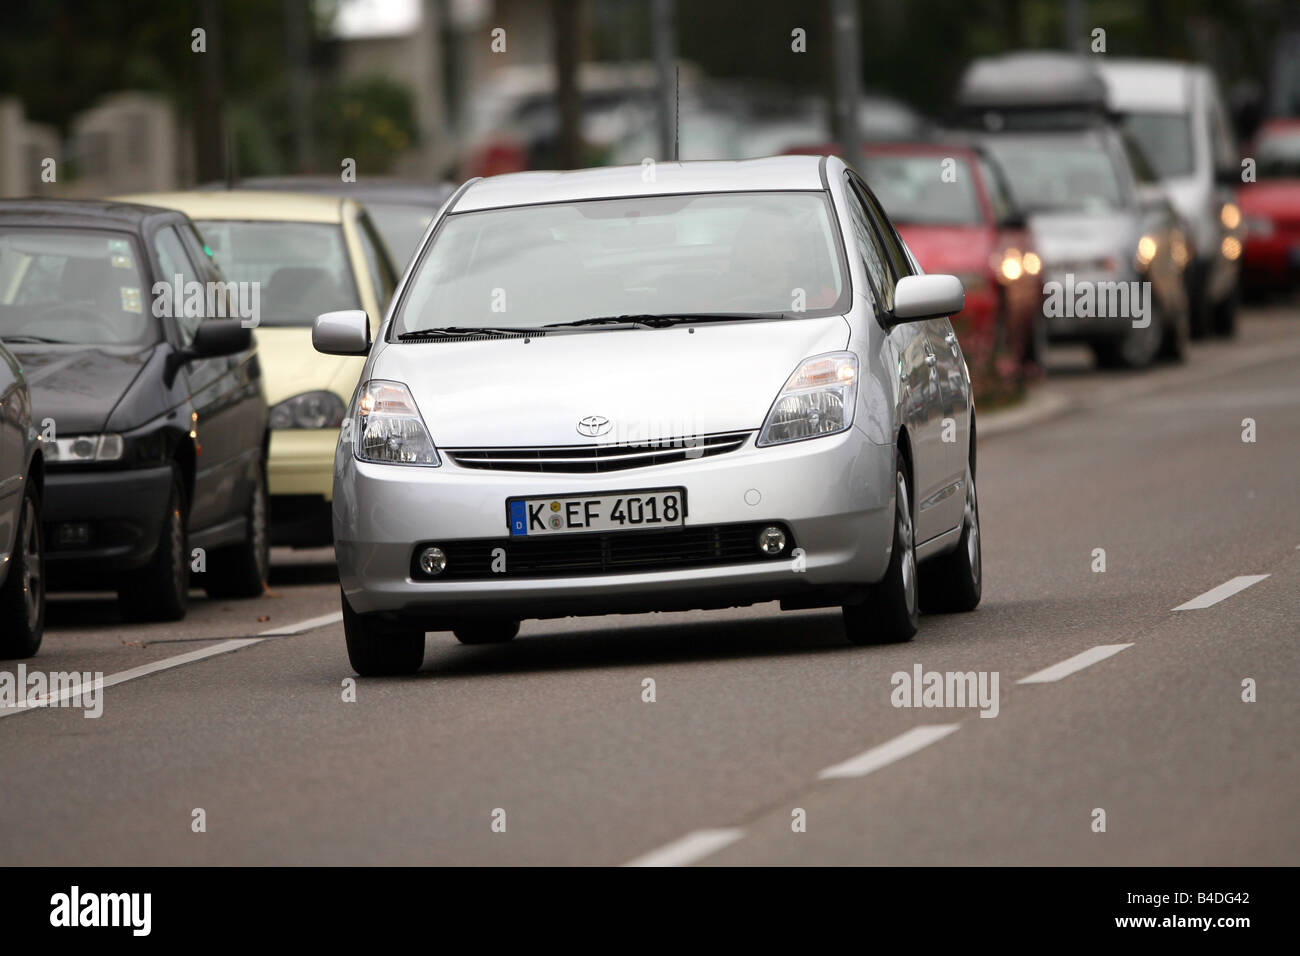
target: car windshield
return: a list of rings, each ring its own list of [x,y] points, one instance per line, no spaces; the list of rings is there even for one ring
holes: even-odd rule
[[[944,225],[979,225],[982,218],[969,164],[963,159],[946,160],[941,154],[908,155],[870,155],[866,161],[866,179],[890,218],[897,224]],[[945,175],[945,162],[953,163],[950,174]]]
[[[1135,112],[1126,114],[1122,120],[1122,128],[1133,139],[1156,174],[1162,179],[1188,175],[1192,173],[1194,156],[1189,118],[1185,114],[1173,113],[1145,113]]]
[[[366,201],[365,206],[375,227],[391,255],[394,265],[399,267],[409,261],[426,229],[436,213],[436,208],[415,205],[384,202]]]
[[[1101,143],[1091,137],[1054,135],[1050,137],[993,136],[986,141],[989,149],[1005,171],[1007,181],[1018,206],[1028,212],[1063,211],[1100,212],[1119,208],[1124,205],[1124,192],[1114,160]]]
[[[123,345],[148,344],[157,341],[161,332],[151,310],[152,296],[133,235],[123,232],[68,228],[0,227],[0,340],[12,343],[48,343],[90,345]]]
[[[261,326],[310,326],[319,313],[361,308],[343,237],[342,227],[336,224],[271,221],[204,220],[196,223],[213,257],[228,281],[258,283]]]
[[[452,214],[441,227],[420,262],[393,326],[396,334],[446,327],[530,328],[603,316],[719,313],[827,315],[845,311],[846,286],[839,243],[825,195],[819,192],[764,192],[659,196],[547,204]]]
[[[1270,132],[1262,136],[1256,149],[1257,175],[1284,178],[1300,178],[1300,129],[1277,132]]]

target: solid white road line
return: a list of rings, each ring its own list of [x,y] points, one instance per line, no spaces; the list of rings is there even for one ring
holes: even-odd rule
[[[1018,684],[1054,682],[1108,658],[1133,645],[1132,643],[1096,646],[1057,664],[1018,680]]]
[[[892,739],[857,756],[823,770],[819,774],[819,779],[855,777],[863,776],[916,752],[956,731],[960,725],[955,724],[927,725],[914,728]]]
[[[737,828],[725,828],[694,831],[673,842],[624,864],[628,867],[668,867],[689,865],[726,847],[744,837],[744,830]]]
[[[1245,575],[1236,577],[1173,609],[1178,611],[1208,608],[1257,583],[1267,578],[1268,574],[1261,575]]]
[[[155,673],[211,657],[239,650],[261,642],[270,637],[294,635],[341,621],[341,612],[334,612],[282,627],[265,630],[254,637],[223,640],[206,647],[145,664],[106,676],[100,681],[96,682],[100,688],[106,688]],[[82,691],[79,683],[62,690],[52,697],[31,705],[24,702],[0,707],[0,718],[55,705],[78,696]],[[20,692],[25,693],[26,689],[22,688]]]

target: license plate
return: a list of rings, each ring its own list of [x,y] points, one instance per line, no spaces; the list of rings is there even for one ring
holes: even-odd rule
[[[570,495],[530,498],[509,498],[506,503],[510,536],[535,536],[571,533],[647,529],[683,526],[686,513],[684,488],[666,488],[592,495]]]

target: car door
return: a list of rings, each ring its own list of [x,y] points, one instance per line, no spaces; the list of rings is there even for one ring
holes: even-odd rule
[[[948,529],[939,525],[939,517],[932,507],[921,510],[919,502],[933,499],[946,480],[947,471],[941,433],[937,362],[927,322],[905,322],[894,326],[888,334],[899,363],[900,413],[911,443],[915,533],[918,543]],[[868,203],[869,192],[855,174],[847,173],[849,217],[882,320],[892,310],[894,287],[899,276]]]
[[[240,512],[247,493],[239,481],[238,457],[239,445],[236,385],[239,375],[232,370],[230,356],[198,359],[187,363],[179,373],[186,382],[194,417],[190,429],[195,445],[195,476],[189,523],[191,531],[209,528]],[[196,330],[204,319],[207,297],[206,274],[197,267],[175,223],[168,223],[156,229],[152,242],[164,280],[175,284],[177,275],[185,285],[180,299],[184,302],[195,288],[202,290],[204,305],[199,314],[183,314],[164,321],[170,325],[168,332],[177,348],[187,348],[192,344]]]
[[[24,484],[27,413],[26,397],[17,362],[7,350],[0,346],[0,561],[5,561],[13,546]]]

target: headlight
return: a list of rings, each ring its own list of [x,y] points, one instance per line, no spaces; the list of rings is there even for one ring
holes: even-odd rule
[[[1158,244],[1156,238],[1146,233],[1138,240],[1135,259],[1139,268],[1144,268],[1150,264],[1154,259],[1158,250]]]
[[[757,443],[760,447],[830,435],[844,431],[852,425],[856,395],[857,357],[851,352],[837,352],[806,359],[788,379],[769,412]]]
[[[1234,203],[1229,202],[1224,204],[1220,211],[1220,219],[1223,226],[1230,230],[1235,230],[1241,222],[1241,212],[1238,206]]]
[[[358,400],[354,454],[360,460],[384,463],[439,466],[441,462],[421,415],[407,387],[399,382],[372,380],[364,385]]]
[[[1014,282],[1022,276],[1025,271],[1020,250],[1013,247],[993,256],[992,266],[1001,281]]]
[[[334,393],[322,390],[301,393],[278,403],[269,410],[269,427],[275,430],[294,429],[319,429],[339,427],[345,414],[345,403]]]
[[[124,452],[124,442],[120,434],[103,434],[68,437],[43,442],[46,459],[51,462],[68,463],[83,463],[121,460]]]

